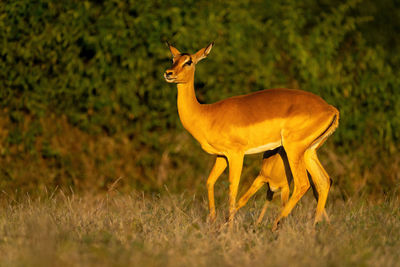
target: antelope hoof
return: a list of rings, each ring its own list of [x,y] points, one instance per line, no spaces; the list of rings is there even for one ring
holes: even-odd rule
[[[314,228],[318,223],[322,222],[324,217],[322,216],[325,216],[326,214],[325,212],[325,215],[324,214],[325,211],[321,213],[317,213],[315,216],[314,223]]]
[[[280,220],[275,220],[275,221],[272,228],[272,232],[274,232],[278,230],[278,226],[280,225]]]
[[[214,214],[210,214],[208,215],[208,219],[207,219],[210,224],[214,224],[216,220],[216,217],[215,212]]]
[[[325,218],[325,220],[323,220],[322,216],[319,216],[319,218],[315,218],[314,223],[314,227],[318,226],[316,225],[321,225],[326,224],[330,225],[330,223],[329,219]]]

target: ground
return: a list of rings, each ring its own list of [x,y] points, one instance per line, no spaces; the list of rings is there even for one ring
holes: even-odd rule
[[[184,193],[179,195],[166,192],[159,194],[148,194],[137,192],[128,195],[116,192],[111,192],[100,195],[65,193],[59,189],[34,199],[28,196],[16,199],[4,193],[1,197],[0,236],[0,266],[7,266],[270,266],[400,266],[400,221],[399,200],[395,195],[379,201],[370,202],[364,199],[329,199],[327,209],[332,223],[323,223],[314,228],[313,219],[315,203],[311,196],[305,197],[283,223],[278,232],[271,232],[271,225],[279,209],[279,201],[274,201],[267,213],[262,224],[258,226],[253,225],[265,200],[260,196],[238,212],[233,231],[229,231],[225,223],[227,198],[217,207],[219,212],[217,221],[213,226],[207,223],[207,201],[205,197]]]

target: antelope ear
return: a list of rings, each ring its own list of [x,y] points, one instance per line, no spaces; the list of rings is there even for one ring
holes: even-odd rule
[[[195,53],[193,57],[194,59],[194,63],[196,63],[196,64],[201,60],[207,57],[211,50],[214,44],[214,42],[212,42],[206,47],[201,49],[197,52]]]
[[[171,53],[173,57],[177,57],[176,56],[181,54],[179,50],[171,45],[167,42],[167,44]]]

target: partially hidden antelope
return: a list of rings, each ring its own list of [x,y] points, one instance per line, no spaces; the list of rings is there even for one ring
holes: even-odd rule
[[[228,98],[212,104],[200,104],[195,96],[194,81],[195,66],[201,60],[207,57],[213,47],[213,43],[193,54],[180,53],[178,49],[169,45],[173,58],[173,66],[165,71],[164,77],[167,82],[177,84],[178,93],[177,102],[179,117],[184,127],[201,145],[206,152],[216,155],[216,160],[207,181],[210,221],[215,221],[214,184],[228,165],[229,167],[229,221],[231,227],[236,209],[236,200],[244,155],[258,153],[274,149],[283,145],[286,152],[293,177],[294,184],[293,193],[274,222],[272,230],[276,230],[280,220],[288,215],[310,186],[306,169],[310,173],[319,195],[314,223],[321,221],[330,185],[330,179],[317,157],[316,151],[338,126],[339,114],[338,110],[325,102],[322,98],[309,92],[292,89],[270,89]]]
[[[262,221],[269,203],[273,198],[274,194],[280,190],[282,207],[288,202],[289,196],[289,187],[293,177],[287,160],[287,156],[282,146],[278,148],[264,152],[262,167],[260,172],[248,190],[239,200],[237,204],[237,210],[245,206],[249,199],[265,184],[267,188],[267,199],[256,222],[257,226]],[[318,193],[316,190],[315,186],[309,173],[307,173],[313,192],[315,198],[318,202]],[[323,212],[327,220],[329,220],[325,211]]]

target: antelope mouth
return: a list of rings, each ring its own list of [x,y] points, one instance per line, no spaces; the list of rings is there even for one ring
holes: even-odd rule
[[[176,78],[174,77],[170,77],[165,74],[164,73],[164,77],[166,81],[170,83],[174,83],[176,80]]]

